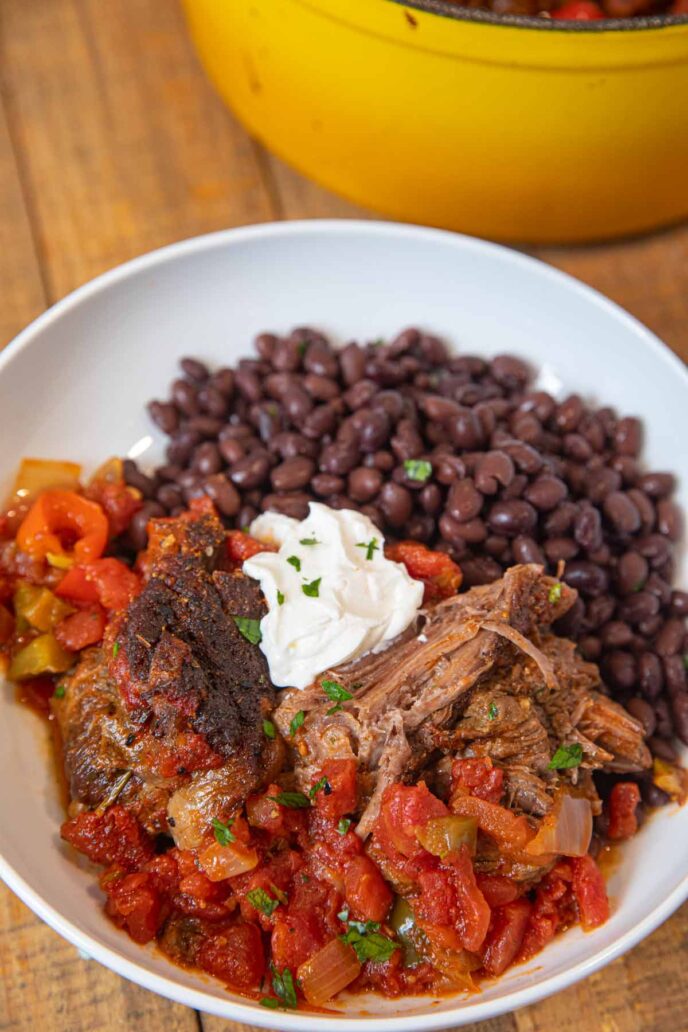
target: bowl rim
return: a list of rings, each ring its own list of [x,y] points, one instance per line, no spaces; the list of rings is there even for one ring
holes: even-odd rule
[[[466,7],[451,0],[390,0],[405,9],[412,8],[421,12],[450,20],[502,27],[574,34],[651,31],[655,33],[665,29],[688,26],[688,15],[665,14],[623,18],[605,18],[595,21],[561,20],[530,15],[499,13],[493,11]]]
[[[0,855],[0,878],[37,915],[74,946],[119,975],[170,1000],[227,1019],[286,1032],[374,1032],[422,1032],[447,1028],[452,1022],[471,1023],[491,1018],[536,1002],[570,986],[611,962],[649,935],[688,898],[688,871],[667,897],[631,929],[602,950],[538,984],[524,987],[499,999],[483,1000],[464,1010],[462,997],[458,995],[455,1009],[388,1017],[376,1015],[362,1017],[267,1011],[243,1001],[211,995],[198,988],[189,988],[168,975],[150,971],[94,938],[64,916]],[[0,354],[0,375],[7,364],[53,323],[86,300],[142,273],[190,255],[271,237],[308,236],[324,234],[386,236],[396,240],[454,242],[465,249],[493,255],[563,285],[618,319],[688,386],[688,368],[658,337],[613,301],[568,274],[526,254],[492,242],[440,229],[378,220],[314,219],[264,223],[217,231],[176,242],[141,255],[107,271],[72,291],[31,322]]]

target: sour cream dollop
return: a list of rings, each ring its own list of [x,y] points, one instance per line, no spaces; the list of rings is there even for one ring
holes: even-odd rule
[[[318,503],[311,503],[308,517],[301,522],[276,513],[266,513],[254,519],[249,532],[259,540],[280,545],[277,553],[262,552],[244,562],[242,571],[259,582],[269,610],[261,622],[261,649],[267,658],[272,682],[277,686],[307,687],[322,671],[380,648],[405,630],[418,612],[423,598],[423,584],[411,578],[403,565],[384,558],[384,538],[368,517],[351,510],[335,510]]]

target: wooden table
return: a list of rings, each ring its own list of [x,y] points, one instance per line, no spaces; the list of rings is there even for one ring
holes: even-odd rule
[[[143,252],[181,238],[235,225],[276,219],[371,216],[297,176],[250,139],[214,96],[191,51],[176,0],[0,0],[0,347],[47,306],[98,273]],[[0,1030],[66,1032],[156,1032],[216,1032],[241,1028],[165,1001],[84,960],[4,888],[0,890]],[[688,908],[684,908],[639,947],[577,987],[518,1013],[470,1027],[485,1032],[673,1032],[688,1027],[687,943]],[[688,226],[643,239],[587,248],[537,249],[537,255],[589,282],[630,310],[688,360]]]

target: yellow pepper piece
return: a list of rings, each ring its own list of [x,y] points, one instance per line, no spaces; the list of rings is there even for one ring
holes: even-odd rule
[[[61,488],[65,490],[78,490],[81,471],[81,466],[75,463],[45,459],[26,458],[21,461],[14,485],[13,494],[22,497],[33,497],[48,489]]]
[[[56,553],[48,552],[47,551],[46,556],[49,565],[57,569],[68,570],[74,565],[74,559],[66,554],[62,555]]]
[[[475,855],[477,839],[477,821],[472,817],[465,818],[457,816],[448,816],[431,819],[421,828],[415,830],[416,837],[422,846],[429,852],[442,858],[452,852],[456,852],[462,845],[466,845],[471,855]]]
[[[683,803],[688,796],[688,773],[681,768],[656,757],[653,761],[653,780],[654,784],[669,795],[675,801]]]
[[[62,673],[66,671],[73,665],[75,658],[74,654],[62,648],[53,635],[48,633],[39,636],[18,652],[13,658],[8,673],[9,680],[18,681],[46,674]]]
[[[13,599],[15,614],[21,625],[22,621],[39,630],[45,632],[49,631],[66,616],[74,612],[73,608],[55,596],[49,589],[33,585],[22,580],[17,586]]]

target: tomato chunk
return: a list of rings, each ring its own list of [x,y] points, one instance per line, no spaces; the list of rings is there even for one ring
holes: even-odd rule
[[[376,823],[376,833],[379,843],[392,859],[395,851],[407,857],[414,857],[425,853],[415,834],[415,829],[424,826],[431,818],[444,816],[449,812],[444,803],[430,792],[423,781],[413,787],[394,783],[386,789],[383,796],[379,816]]]
[[[154,849],[152,841],[133,816],[121,805],[115,804],[103,812],[94,811],[81,813],[65,822],[61,828],[61,837],[93,862],[105,866],[114,865],[131,872],[153,857]]]
[[[589,930],[599,926],[608,919],[610,912],[610,907],[603,876],[593,858],[588,856],[572,859],[573,877],[573,890],[579,910],[581,923],[585,930]]]
[[[108,882],[106,886],[107,896],[106,911],[117,925],[125,928],[133,940],[141,945],[153,940],[163,921],[163,897],[155,887],[153,875],[145,872],[136,872]]]
[[[453,786],[455,791],[461,791],[492,803],[499,803],[503,793],[503,770],[493,765],[492,760],[488,757],[472,757],[455,760],[451,769]]]
[[[55,636],[60,645],[69,651],[77,652],[102,640],[105,631],[106,623],[105,614],[101,607],[97,606],[81,610],[63,619],[55,628]]]
[[[232,562],[241,565],[244,561],[261,552],[267,551],[272,552],[277,550],[275,546],[261,542],[242,531],[232,530],[227,533],[227,541],[226,546],[228,559]]]
[[[611,790],[608,806],[609,819],[608,838],[615,840],[631,838],[638,831],[638,822],[636,814],[636,810],[640,802],[640,791],[638,785],[632,782],[618,782]]]
[[[241,922],[219,931],[205,940],[198,951],[198,963],[201,968],[231,986],[242,988],[250,988],[258,985],[265,971],[265,959],[260,931],[255,924]]]
[[[120,560],[108,557],[83,565],[76,566],[67,572],[56,589],[56,594],[62,598],[67,598],[77,602],[98,602],[108,610],[117,610],[125,608],[141,591],[141,578]]]
[[[493,915],[492,924],[484,945],[483,966],[488,973],[495,976],[501,974],[513,961],[521,948],[531,911],[531,905],[526,899],[517,899],[495,910]]]
[[[389,911],[393,896],[376,865],[365,854],[351,859],[347,865],[344,876],[345,896],[354,917],[361,920],[383,921]]]
[[[456,594],[462,582],[462,574],[459,566],[445,553],[431,550],[421,543],[413,541],[403,541],[385,546],[385,554],[388,559],[403,564],[412,578],[422,581],[425,587],[424,598],[425,603],[442,600]]]
[[[356,776],[357,764],[356,759],[335,759],[326,761],[322,764],[321,776],[326,778],[327,784],[323,790],[317,792],[314,801],[315,808],[324,816],[335,820],[354,810],[356,806],[357,796]]]
[[[108,539],[108,524],[105,514],[98,504],[70,491],[53,490],[45,492],[35,501],[18,530],[16,539],[19,550],[36,559],[44,558],[49,554],[87,562],[97,558],[102,554]]]

